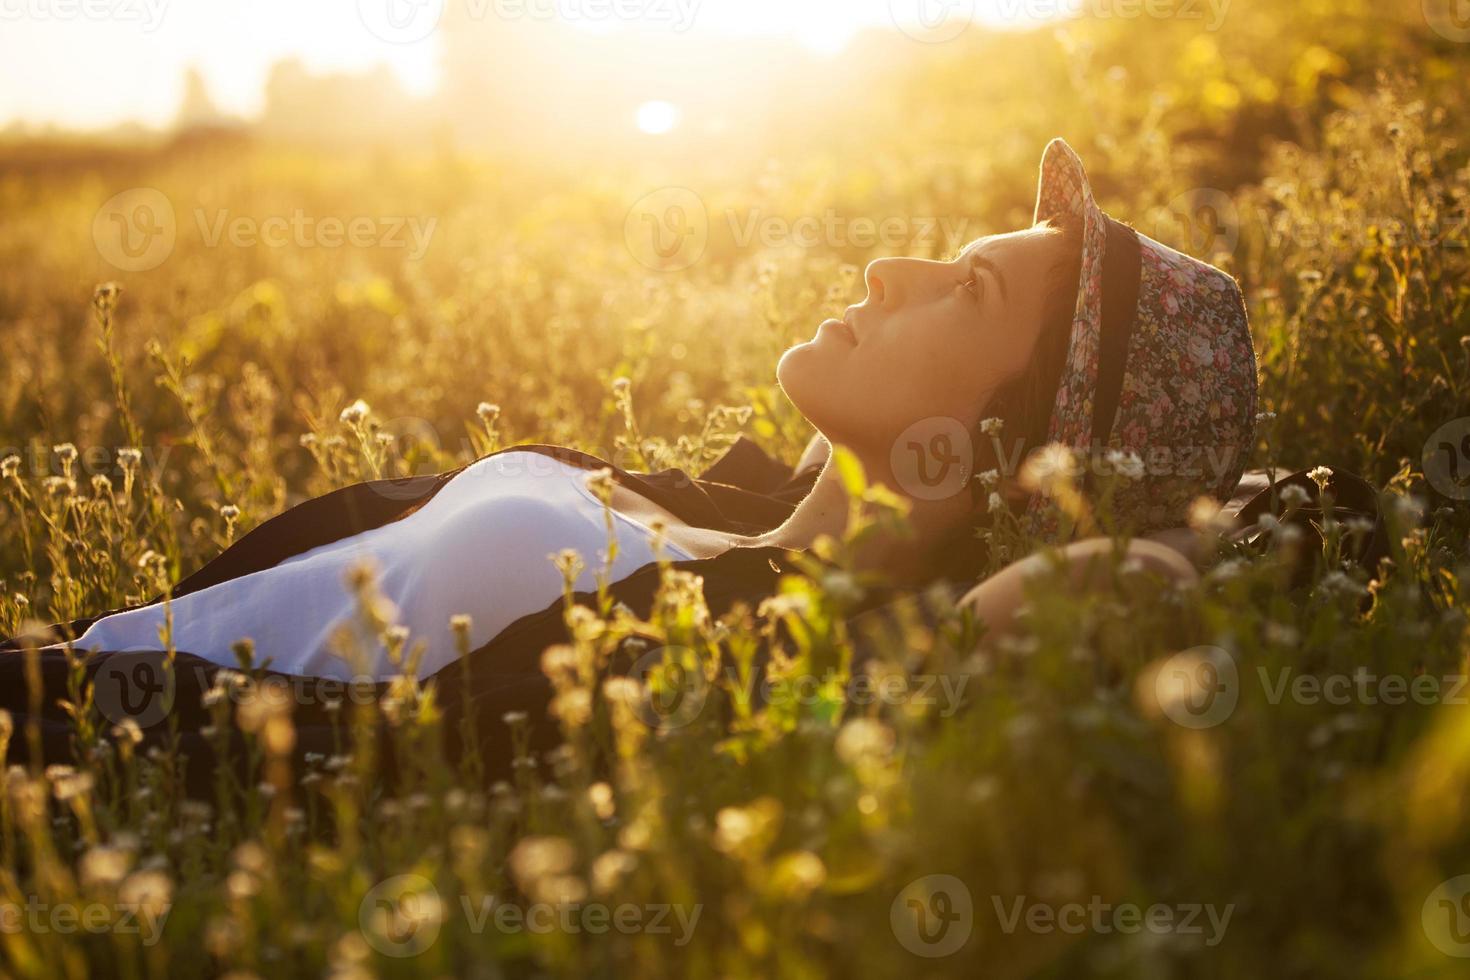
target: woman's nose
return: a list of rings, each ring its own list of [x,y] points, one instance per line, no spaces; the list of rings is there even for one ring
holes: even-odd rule
[[[897,260],[890,258],[880,258],[869,263],[865,271],[865,277],[870,304],[879,307],[891,306],[899,300],[898,291]]]

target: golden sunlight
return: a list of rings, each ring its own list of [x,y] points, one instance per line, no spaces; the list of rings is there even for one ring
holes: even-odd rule
[[[520,39],[570,31],[598,41],[595,59],[603,64],[672,46],[684,50],[725,41],[792,42],[797,49],[822,57],[838,56],[862,31],[899,32],[924,40],[949,39],[976,25],[986,28],[1025,26],[1065,12],[1076,0],[1041,3],[1022,0],[627,0],[365,0],[329,5],[300,4],[285,0],[177,0],[116,0],[127,8],[114,17],[63,16],[40,0],[15,0],[19,5],[42,5],[49,16],[6,17],[7,58],[0,60],[0,126],[13,122],[95,127],[131,122],[157,127],[173,122],[191,68],[219,110],[228,116],[255,117],[264,109],[272,73],[284,62],[297,62],[312,74],[388,72],[411,97],[428,97],[442,88],[447,50],[463,31]]]
[[[676,106],[666,101],[651,101],[639,106],[636,115],[636,125],[641,132],[651,135],[662,135],[671,131],[679,124],[682,114]]]

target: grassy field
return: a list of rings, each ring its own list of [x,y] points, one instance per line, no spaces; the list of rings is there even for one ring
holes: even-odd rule
[[[1120,568],[1115,589],[1081,600],[1038,587],[1023,639],[972,656],[962,623],[887,636],[881,674],[959,678],[964,700],[915,686],[880,703],[845,703],[850,578],[792,576],[773,600],[716,623],[704,614],[697,583],[675,575],[651,623],[596,609],[578,614],[576,644],[547,655],[567,747],[488,787],[437,754],[440,693],[405,681],[391,705],[345,706],[343,732],[381,715],[395,728],[403,785],[385,796],[371,752],[344,753],[290,772],[291,708],[245,680],[214,709],[247,731],[255,780],[223,783],[214,802],[183,799],[169,754],[138,755],[78,689],[74,764],[6,773],[0,801],[0,971],[12,976],[296,975],[987,976],[1462,976],[1470,932],[1470,687],[1465,687],[1470,572],[1470,46],[1434,18],[1373,3],[1233,3],[1217,31],[1184,19],[1089,18],[1057,30],[923,46],[854,90],[842,112],[793,120],[737,153],[668,153],[532,162],[445,146],[339,154],[222,135],[127,147],[56,142],[0,148],[0,635],[149,597],[291,503],[368,477],[442,471],[500,446],[542,441],[588,449],[631,469],[706,466],[741,432],[793,463],[811,433],[774,385],[776,356],[860,293],[860,266],[881,253],[941,254],[980,234],[1028,224],[1041,147],[1060,134],[1081,152],[1103,206],[1157,239],[1218,263],[1242,280],[1251,310],[1264,409],[1250,466],[1346,468],[1382,487],[1393,559],[1372,574],[1337,560],[1355,529],[1335,524],[1312,582],[1288,588],[1289,532],[1218,558],[1196,589],[1166,591]],[[685,724],[648,724],[627,682],[603,683],[609,652],[635,631],[689,651],[711,679],[705,709]],[[1206,645],[1230,705],[1196,727],[1159,690],[1179,651]],[[779,622],[788,626],[778,675],[803,693],[752,711],[731,678]],[[114,215],[164,230],[123,248]],[[515,717],[477,722],[517,737]],[[0,745],[28,734],[0,718]]]

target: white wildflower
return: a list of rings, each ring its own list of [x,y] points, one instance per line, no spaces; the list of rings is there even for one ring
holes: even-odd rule
[[[1282,489],[1280,496],[1281,501],[1290,509],[1295,509],[1308,503],[1310,499],[1309,495],[1303,487],[1294,484]]]
[[[1109,450],[1106,455],[1107,463],[1120,475],[1130,480],[1139,480],[1143,478],[1145,470],[1143,461],[1135,451]]]
[[[354,426],[363,422],[370,413],[370,407],[363,399],[358,398],[340,412],[340,419],[343,423]]]

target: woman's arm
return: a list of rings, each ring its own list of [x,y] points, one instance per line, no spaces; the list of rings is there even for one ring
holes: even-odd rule
[[[988,627],[987,638],[997,637],[1014,631],[1017,610],[1025,600],[1025,584],[1028,579],[1047,571],[1050,558],[1039,552],[1014,563],[979,584],[963,597],[961,604],[970,606]],[[1079,592],[1100,588],[1108,583],[1114,543],[1110,538],[1092,538],[1070,544],[1062,552],[1069,569],[1072,589]],[[1158,542],[1135,538],[1129,543],[1124,561],[1137,561],[1143,570],[1171,582],[1184,584],[1196,582],[1199,576],[1194,567],[1179,551]]]

